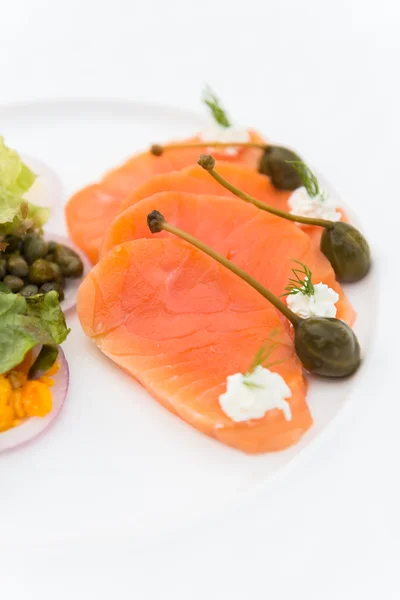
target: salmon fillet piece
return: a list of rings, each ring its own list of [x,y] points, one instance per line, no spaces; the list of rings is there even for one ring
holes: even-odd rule
[[[197,162],[198,156],[208,150],[204,148],[167,150],[162,156],[157,157],[147,151],[136,155],[132,157],[119,167],[107,173],[99,182],[85,187],[74,194],[67,203],[65,210],[66,221],[69,234],[74,243],[86,253],[92,264],[96,263],[99,257],[99,252],[107,227],[116,215],[123,200],[139,186],[158,174],[181,169]],[[257,169],[262,150],[250,148],[243,148],[234,156],[225,156],[225,160],[250,166]],[[256,132],[250,131],[251,141],[262,143],[263,139]],[[201,138],[195,137],[187,140],[187,142],[199,142]]]
[[[306,401],[307,388],[301,364],[294,352],[292,337],[281,314],[252,288],[213,259],[179,239],[153,239],[132,240],[114,248],[95,266],[82,283],[78,296],[78,313],[83,330],[107,356],[136,379],[169,410],[201,432],[245,453],[257,453],[281,450],[295,444],[313,423]],[[221,409],[218,399],[226,390],[226,377],[237,372],[246,372],[259,349],[271,338],[276,344],[267,362],[283,361],[270,367],[284,378],[292,393],[289,401],[293,420],[287,420],[280,409],[269,410],[263,418],[239,423],[230,420]]]
[[[139,201],[147,197],[163,191],[178,191],[201,194],[213,194],[221,196],[237,197],[217,182],[200,166],[194,164],[181,170],[157,175],[140,186],[123,200],[118,212],[122,212]],[[217,161],[216,169],[220,175],[237,188],[266,204],[284,211],[290,212],[289,199],[292,191],[278,189],[273,186],[269,177],[261,174],[252,165],[234,164],[223,161]],[[315,244],[319,246],[323,229],[319,227],[301,225],[302,229],[314,240]],[[349,221],[343,209],[339,209],[342,221]]]
[[[314,283],[325,283],[341,295],[337,305],[337,317],[352,325],[355,320],[355,312],[336,279],[335,274],[328,260],[315,245],[307,234],[294,223],[267,213],[235,197],[193,194],[182,192],[161,192],[137,202],[116,217],[107,232],[102,251],[103,255],[110,251],[113,247],[129,240],[152,237],[147,225],[147,214],[156,209],[162,213],[168,222],[184,230],[198,238],[231,260],[254,277],[278,296],[284,293],[293,269],[296,265],[292,260],[297,260],[306,264],[312,270]],[[155,235],[159,237],[171,237],[170,233],[164,231]]]

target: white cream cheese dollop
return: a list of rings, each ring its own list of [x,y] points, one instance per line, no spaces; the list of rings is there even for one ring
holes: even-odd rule
[[[234,125],[227,127],[225,127],[214,121],[200,133],[200,138],[204,141],[208,142],[211,141],[215,141],[227,143],[245,143],[250,141],[250,135],[247,129]],[[211,153],[216,151],[220,154],[224,154],[232,156],[238,155],[240,148],[231,147],[221,148],[210,147],[209,149]]]
[[[339,296],[333,289],[322,283],[314,284],[314,294],[310,296],[299,292],[287,295],[287,304],[290,309],[299,316],[303,318],[318,317],[335,317],[337,310],[335,303],[339,300]]]
[[[283,411],[286,420],[290,421],[292,417],[290,406],[286,399],[291,397],[292,393],[282,376],[261,366],[257,366],[251,374],[245,375],[238,373],[227,377],[227,391],[219,397],[219,403],[224,413],[234,422],[243,422],[252,419],[262,419],[268,411],[275,409],[279,409]]]
[[[307,217],[324,219],[334,221],[339,221],[342,215],[337,210],[337,204],[335,200],[328,195],[319,194],[312,198],[308,193],[305,187],[298,187],[291,195],[288,201],[291,214]]]

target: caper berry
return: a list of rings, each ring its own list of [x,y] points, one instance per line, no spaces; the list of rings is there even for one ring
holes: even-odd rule
[[[74,278],[78,278],[82,276],[83,272],[83,264],[78,254],[73,250],[65,246],[58,244],[55,249],[53,254],[55,262],[60,266],[62,274],[66,277]]]
[[[25,258],[30,265],[34,263],[37,259],[45,257],[48,252],[48,247],[47,242],[37,235],[33,233],[26,235],[23,244],[23,254]]]
[[[7,261],[5,258],[1,258],[0,261],[0,280],[4,278],[7,273],[8,269],[7,268]]]
[[[341,320],[333,318],[311,318],[300,320],[295,329],[295,350],[304,367],[311,373],[329,377],[345,377],[354,373],[360,365],[361,360],[360,353],[360,348],[357,338],[351,328]]]
[[[56,275],[51,263],[48,262],[42,258],[38,258],[40,259],[36,259],[29,269],[29,281],[34,284],[42,284],[55,279]]]
[[[71,256],[66,262],[61,265],[61,269],[64,276],[68,278],[78,278],[82,276],[83,272],[83,266],[82,261],[78,258]]]
[[[15,293],[19,292],[24,285],[24,281],[21,278],[14,275],[6,275],[4,279],[4,283],[11,291],[11,292]]]
[[[289,161],[299,161],[301,160],[296,153],[284,147],[271,145],[266,147],[260,160],[259,167],[259,172],[269,176],[275,188],[287,190],[294,190],[302,186],[302,181],[298,172]]]
[[[52,268],[54,273],[54,280],[62,284],[64,283],[64,277],[62,273],[61,267],[56,263],[52,261],[48,261]]]
[[[332,225],[332,227],[324,229],[321,239],[320,246],[322,252],[329,260],[334,270],[338,280],[345,282],[356,282],[362,279],[369,271],[371,264],[371,259],[369,246],[363,235],[356,229],[347,223],[341,222],[337,222]]]
[[[28,284],[23,287],[20,292],[22,296],[27,297],[33,296],[37,294],[39,290],[37,286],[32,284]]]
[[[58,282],[54,281],[52,282],[48,282],[44,284],[40,287],[40,293],[46,294],[47,293],[54,290],[58,293],[60,303],[64,298],[64,291],[62,286]]]
[[[8,263],[8,270],[10,274],[15,275],[22,278],[28,276],[29,268],[27,263],[23,257],[14,255],[9,258]]]

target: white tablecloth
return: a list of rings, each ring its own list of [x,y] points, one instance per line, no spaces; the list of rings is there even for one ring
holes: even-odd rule
[[[357,399],[337,428],[330,430],[316,453],[310,453],[288,473],[244,505],[227,512],[223,521],[206,523],[201,531],[185,532],[155,548],[150,544],[139,552],[127,546],[96,544],[46,546],[8,550],[0,545],[0,597],[5,600],[90,599],[184,600],[261,598],[315,600],[400,599],[398,575],[400,530],[399,509],[400,417],[398,315],[400,269],[398,264],[399,212],[399,112],[400,4],[394,0],[267,0],[239,2],[201,0],[196,3],[180,0],[136,2],[132,0],[4,0],[1,4],[0,43],[0,103],[50,97],[114,97],[156,101],[189,108],[200,108],[199,95],[205,81],[212,85],[239,122],[252,123],[270,137],[298,148],[333,181],[340,192],[360,215],[372,245],[382,292],[377,340],[370,352],[369,367],[356,393]],[[7,492],[0,484],[0,500]]]

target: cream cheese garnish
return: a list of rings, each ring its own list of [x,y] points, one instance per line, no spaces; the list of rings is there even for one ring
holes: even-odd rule
[[[314,292],[312,295],[305,294],[300,291],[287,296],[287,304],[290,309],[299,316],[303,318],[318,317],[336,317],[337,309],[335,305],[339,298],[339,296],[333,289],[322,283],[313,284]]]
[[[291,397],[292,393],[282,376],[259,365],[249,374],[237,373],[227,377],[227,391],[219,397],[219,403],[223,411],[229,418],[235,422],[243,422],[252,419],[262,419],[268,411],[275,409],[279,409],[283,411],[286,420],[290,421],[292,417],[290,406],[286,399]]]
[[[307,217],[317,218],[335,221],[339,221],[342,215],[337,210],[337,204],[333,198],[326,194],[318,194],[314,197],[311,197],[308,193],[305,187],[299,187],[293,192],[289,198],[289,205],[291,214]]]

